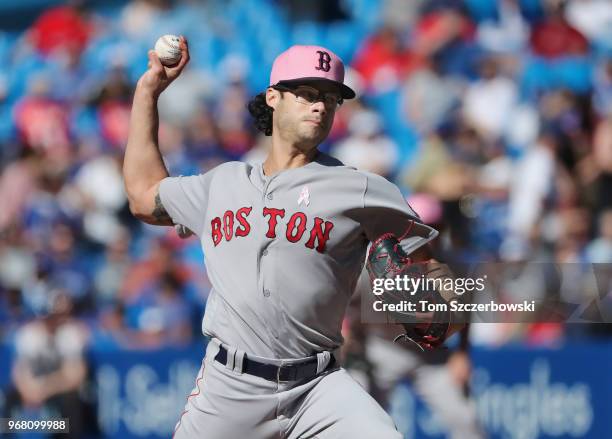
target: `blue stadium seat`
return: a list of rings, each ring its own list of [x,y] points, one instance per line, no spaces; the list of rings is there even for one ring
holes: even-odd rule
[[[553,70],[557,82],[559,86],[566,87],[576,93],[581,94],[589,92],[592,87],[593,68],[594,62],[587,56],[583,57],[569,57],[561,59],[556,62],[556,66]]]
[[[0,144],[7,141],[14,137],[15,131],[13,122],[11,114],[10,115],[11,110],[10,106],[6,105],[0,105]]]
[[[498,10],[496,2],[489,0],[464,0],[470,15],[476,22],[480,22],[486,20],[496,20],[498,17]]]
[[[22,58],[12,64],[12,65],[8,72],[8,92],[7,101],[12,104],[26,93],[29,81],[34,75],[44,72],[47,68],[47,64],[43,58],[34,53],[30,56]]]
[[[398,166],[401,166],[413,157],[417,147],[418,135],[409,125],[402,113],[401,102],[401,92],[396,90],[372,96],[368,100],[379,113],[382,119],[385,123],[385,130],[399,146],[400,157]]]
[[[522,14],[530,23],[533,23],[539,21],[544,17],[544,13],[543,4],[542,0],[519,0],[519,3]]]
[[[98,118],[96,110],[91,107],[82,107],[77,109],[71,117],[71,128],[72,134],[79,138],[86,138],[100,135]]]
[[[292,38],[293,44],[318,45],[324,45],[325,31],[324,25],[313,21],[303,21],[294,24],[292,31]]]
[[[352,18],[364,28],[368,31],[373,31],[381,24],[381,13],[383,9],[383,5],[381,0],[345,0],[346,8],[351,14]]]
[[[355,23],[350,21],[341,21],[330,23],[325,30],[325,38],[324,45],[334,51],[337,55],[341,57],[345,63],[350,64],[351,61],[356,51],[366,34],[366,32]]]
[[[0,31],[0,58],[4,60],[10,59],[12,50],[14,47],[18,37],[16,34],[7,32]]]
[[[191,52],[191,62],[193,62],[193,67],[210,70],[214,70],[217,63],[221,60],[225,53],[223,42],[216,36],[208,32],[190,33],[190,43],[189,48]]]
[[[525,65],[520,83],[521,92],[523,96],[528,99],[534,99],[543,92],[556,88],[566,88],[576,93],[580,94],[588,92],[592,87],[592,62],[589,57],[567,57],[554,60],[550,60],[535,56],[528,59]]]

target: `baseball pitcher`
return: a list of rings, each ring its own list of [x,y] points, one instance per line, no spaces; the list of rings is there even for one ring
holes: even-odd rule
[[[271,138],[271,150],[263,163],[254,165],[230,161],[198,176],[170,177],[159,153],[157,99],[166,87],[177,78],[189,60],[187,41],[181,37],[182,60],[174,67],[163,67],[153,50],[149,54],[149,67],[139,80],[135,92],[123,171],[131,212],[145,223],[168,226],[180,225],[199,237],[212,286],[201,328],[209,341],[199,374],[175,430],[176,438],[402,438],[388,415],[338,364],[337,351],[342,343],[341,326],[345,310],[361,273],[369,243],[373,241],[369,274],[385,276],[418,259],[437,231],[421,223],[396,186],[379,176],[351,168],[317,150],[330,131],[336,110],[345,100],[355,98],[355,92],[344,83],[344,64],[331,50],[316,46],[293,46],[275,58],[268,87],[248,104],[257,128]],[[426,347],[439,345],[452,331],[448,324],[422,322],[417,325],[405,325],[407,337]]]

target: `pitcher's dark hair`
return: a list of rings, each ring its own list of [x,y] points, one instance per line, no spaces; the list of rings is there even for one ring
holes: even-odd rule
[[[261,132],[268,136],[272,136],[272,118],[273,108],[266,103],[266,93],[262,92],[255,96],[247,105],[248,110],[254,119],[254,126]],[[284,93],[280,90],[281,96]]]

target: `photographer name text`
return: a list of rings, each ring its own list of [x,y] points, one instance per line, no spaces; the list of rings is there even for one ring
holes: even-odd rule
[[[377,300],[373,304],[374,311],[379,312],[407,312],[411,313],[442,312],[535,312],[535,301],[524,301],[520,303],[497,303],[493,301],[486,303],[463,303],[452,301],[448,303],[433,303],[426,300],[412,301],[405,300],[395,303],[386,303],[381,300]]]

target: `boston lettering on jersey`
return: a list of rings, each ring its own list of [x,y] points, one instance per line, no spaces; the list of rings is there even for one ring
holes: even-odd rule
[[[319,217],[314,217],[314,223],[310,225],[309,232],[305,233],[310,222],[306,214],[302,212],[296,212],[284,222],[284,236],[290,243],[297,243],[306,235],[307,239],[304,245],[311,249],[315,249],[319,252],[323,253],[334,224]],[[251,226],[247,219],[251,212],[253,207],[242,207],[235,212],[231,210],[227,210],[222,217],[216,217],[211,221],[212,237],[215,248],[222,240],[231,241],[233,237],[247,237],[251,231]],[[285,209],[264,207],[262,211],[262,217],[267,218],[268,227],[265,237],[273,239],[277,237],[277,227],[280,219],[285,219]]]

